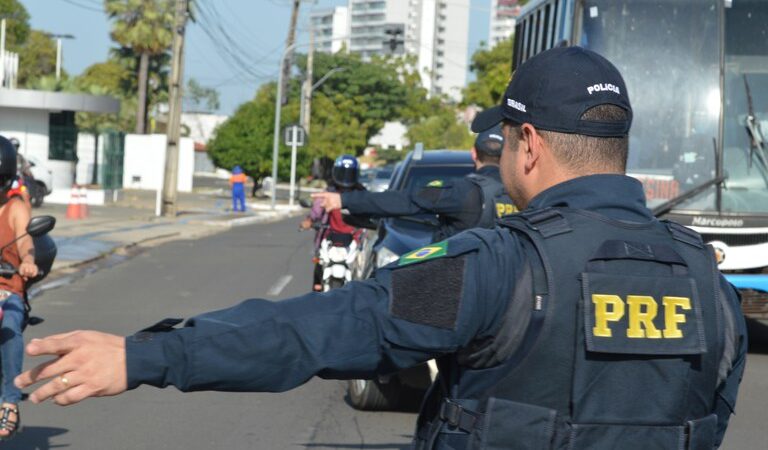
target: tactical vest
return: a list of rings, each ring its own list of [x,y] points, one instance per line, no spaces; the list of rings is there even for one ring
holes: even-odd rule
[[[642,224],[616,221],[589,211],[560,208],[527,211],[501,220],[499,224],[519,236],[529,263],[520,269],[513,296],[498,332],[439,362],[443,387],[435,387],[423,406],[415,443],[415,448],[520,449],[713,449],[718,419],[713,412],[719,365],[724,348],[723,311],[719,299],[719,272],[712,253],[696,233],[676,224],[656,221]]]

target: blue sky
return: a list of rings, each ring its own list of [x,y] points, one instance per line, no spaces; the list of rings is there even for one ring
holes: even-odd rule
[[[235,62],[221,50],[221,43],[216,45],[200,25],[193,23],[188,27],[187,38],[185,78],[195,78],[204,85],[215,87],[220,92],[222,113],[229,114],[241,103],[252,98],[259,84],[276,78],[280,53],[286,37],[292,0],[197,0],[208,4],[207,9],[214,5],[219,15],[215,22],[241,47],[235,53],[240,62]],[[102,10],[102,0],[20,0],[30,13],[32,27],[54,33],[73,34],[76,39],[63,42],[63,68],[71,74],[78,74],[89,65],[105,60],[113,43],[109,37],[110,24]],[[470,55],[488,35],[490,0],[471,0],[470,17]],[[299,22],[299,41],[307,41],[306,29],[308,14],[312,9],[346,4],[347,0],[305,0]],[[224,40],[221,29],[209,28],[209,32],[220,41]],[[231,52],[233,46],[227,45]]]

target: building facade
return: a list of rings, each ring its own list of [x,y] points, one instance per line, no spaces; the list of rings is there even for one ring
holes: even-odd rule
[[[490,49],[503,40],[508,39],[513,35],[516,22],[516,18],[519,14],[520,8],[518,4],[518,0],[492,0],[491,4],[490,19],[489,35],[488,44]]]
[[[317,49],[321,51],[338,51],[345,42],[349,51],[361,54],[365,58],[383,54],[406,55],[415,55],[424,86],[434,95],[444,94],[456,101],[461,100],[461,92],[467,81],[470,0],[349,0],[348,6],[313,12],[311,18],[315,32]],[[340,30],[345,26],[347,39],[342,41]]]
[[[337,7],[312,11],[310,18],[311,25],[314,32],[315,50],[328,53],[335,53],[342,49],[346,44],[348,48],[349,20],[348,7],[339,6]]]

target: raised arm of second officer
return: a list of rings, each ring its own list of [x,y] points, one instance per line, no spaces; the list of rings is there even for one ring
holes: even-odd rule
[[[71,404],[89,396],[114,395],[143,384],[187,390],[284,391],[315,377],[346,379],[386,374],[437,357],[441,380],[424,402],[415,434],[414,448],[528,448],[615,449],[679,448],[710,449],[719,445],[734,407],[745,360],[746,334],[737,294],[719,273],[713,254],[696,233],[681,226],[656,220],[646,206],[641,183],[624,175],[632,113],[623,78],[611,63],[593,52],[576,47],[551,49],[529,59],[517,69],[500,106],[483,112],[472,125],[478,132],[503,121],[506,141],[501,163],[503,180],[516,203],[527,210],[503,219],[495,230],[474,229],[415,251],[377,272],[374,279],[349,284],[339,289],[278,302],[250,300],[235,307],[194,317],[181,329],[163,331],[161,327],[126,338],[93,332],[79,332],[32,341],[26,350],[33,355],[50,354],[59,357],[17,377],[20,386],[49,380],[29,396],[34,403],[52,397],[58,404]]]
[[[480,132],[476,138],[471,154],[475,165],[475,171],[460,179],[448,181],[438,180],[416,192],[400,191],[371,192],[365,191],[338,193],[322,193],[312,194],[313,198],[321,200],[324,208],[328,211],[343,209],[354,215],[366,215],[376,217],[406,216],[427,213],[437,214],[440,222],[440,229],[436,234],[436,240],[440,240],[462,231],[472,228],[494,228],[496,218],[517,211],[505,190],[500,176],[499,163],[504,141],[500,124],[489,129]]]

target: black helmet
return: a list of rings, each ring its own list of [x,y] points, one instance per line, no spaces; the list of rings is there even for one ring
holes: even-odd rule
[[[20,141],[15,137],[11,137],[9,140],[15,149],[17,154],[20,147]]]
[[[3,136],[0,136],[0,190],[5,191],[11,187],[16,178],[17,172],[17,165],[16,150],[12,142]]]
[[[334,181],[336,185],[347,188],[353,187],[358,183],[359,165],[357,160],[354,156],[348,155],[342,155],[335,160],[332,172],[333,181]]]

